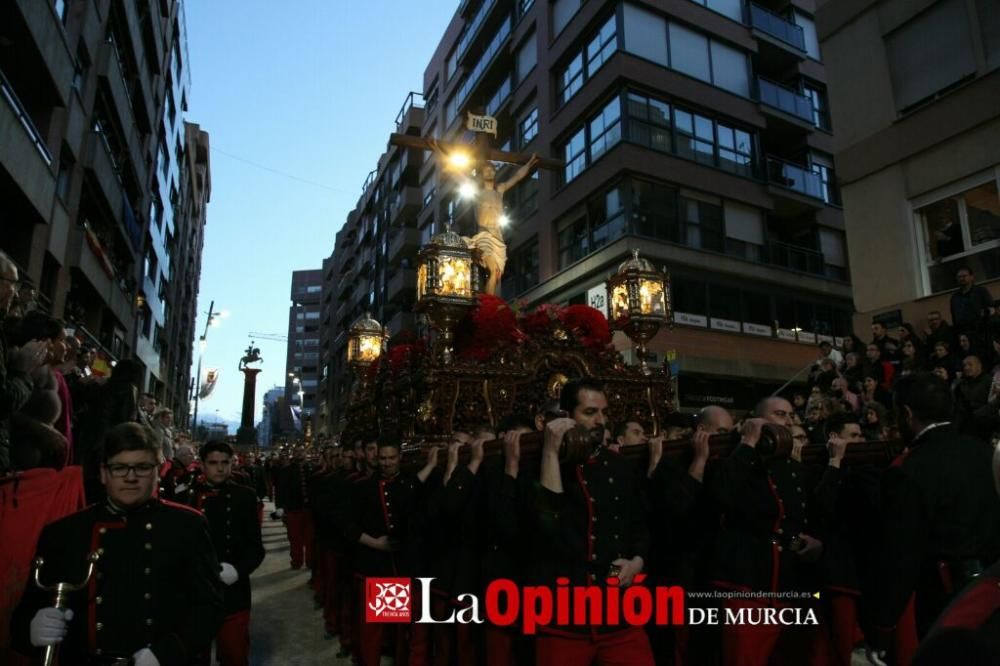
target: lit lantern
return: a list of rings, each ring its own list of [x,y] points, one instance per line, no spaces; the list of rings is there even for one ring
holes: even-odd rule
[[[617,273],[607,281],[610,322],[613,327],[624,331],[636,346],[636,351],[643,372],[649,374],[650,370],[646,362],[646,345],[664,324],[670,324],[672,316],[668,274],[655,269],[649,261],[639,257],[639,250],[633,250],[633,256],[621,264]]]
[[[475,305],[480,286],[480,272],[478,260],[478,250],[471,248],[461,236],[448,229],[433,237],[429,243],[421,248],[418,255],[417,278],[417,296],[416,311],[426,313],[432,325],[439,333],[438,350],[444,361],[449,362],[452,356],[452,329],[470,307]]]
[[[347,355],[347,361],[357,371],[359,375],[363,376],[363,371],[379,359],[385,347],[385,333],[382,325],[371,317],[370,312],[354,323],[349,332]]]

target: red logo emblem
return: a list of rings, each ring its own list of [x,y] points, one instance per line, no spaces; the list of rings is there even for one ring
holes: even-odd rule
[[[411,622],[411,578],[366,578],[366,622]]]

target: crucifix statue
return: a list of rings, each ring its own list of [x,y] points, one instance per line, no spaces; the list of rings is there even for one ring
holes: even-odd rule
[[[487,116],[469,115],[467,127],[478,133],[475,145],[442,143],[433,138],[423,138],[393,133],[389,144],[433,151],[443,168],[454,173],[473,172],[478,181],[476,218],[478,231],[473,237],[465,237],[466,243],[480,251],[483,264],[489,275],[484,291],[494,295],[498,294],[507,256],[502,227],[504,222],[503,195],[528,176],[536,168],[558,170],[564,167],[562,161],[540,158],[536,153],[531,155],[495,150],[488,146],[487,132],[496,135],[496,120]],[[500,183],[496,183],[496,167],[494,162],[522,165],[515,173]]]

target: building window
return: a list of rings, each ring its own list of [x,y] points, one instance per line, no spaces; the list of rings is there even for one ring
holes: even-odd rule
[[[674,119],[674,124],[677,134],[677,152],[680,156],[709,165],[714,166],[714,129],[712,120],[703,116],[675,108]]]
[[[829,107],[826,92],[820,88],[807,83],[803,88],[803,93],[810,101],[812,109],[812,120],[814,125],[819,128],[830,131],[832,126],[830,120]]]
[[[596,72],[611,56],[617,49],[617,43],[616,20],[613,14],[610,19],[604,24],[596,36],[591,40],[586,49],[587,61],[587,77],[592,77]]]
[[[54,0],[54,9],[57,16],[60,22],[65,25],[67,16],[67,4],[66,0]]]
[[[578,53],[567,65],[563,70],[560,79],[559,100],[564,104],[571,98],[581,89],[584,80],[583,59],[582,53]]]
[[[707,37],[680,24],[671,22],[668,27],[669,41],[670,66],[676,70],[700,80],[707,82],[712,81],[709,54],[709,41]]]
[[[753,174],[753,144],[751,135],[745,131],[718,123],[717,128],[719,159],[719,168],[750,178]]]
[[[704,316],[708,315],[707,285],[704,281],[677,277],[671,279],[672,302],[675,312]]]
[[[566,144],[563,151],[564,159],[566,164],[565,168],[564,177],[565,182],[568,183],[575,179],[586,167],[586,128],[581,128]]]
[[[590,123],[590,161],[593,162],[621,140],[621,106],[619,98],[615,97]]]
[[[678,192],[676,188],[658,183],[639,180],[632,181],[630,219],[632,232],[642,236],[678,243],[681,237],[678,219]]]
[[[553,38],[561,33],[566,26],[582,5],[583,0],[555,0],[552,7],[552,12]]]
[[[559,94],[558,98],[560,105],[565,104],[582,88],[584,82],[595,74],[617,49],[616,19],[613,14],[589,42],[584,50],[575,54],[562,70],[559,79]]]
[[[625,207],[625,186],[620,184],[613,187],[603,194],[590,200],[588,204],[588,214],[591,231],[591,251],[595,251],[601,247],[616,240],[625,234],[626,230]]]
[[[519,132],[518,145],[523,148],[533,140],[538,133],[538,108],[535,107],[519,122]]]
[[[886,51],[897,110],[902,112],[947,89],[975,73],[977,68],[972,36],[965,0],[945,0],[935,4],[886,36]]]
[[[743,22],[743,10],[741,0],[692,0],[696,3],[736,21]]]
[[[538,48],[537,44],[536,33],[532,32],[528,38],[521,45],[517,53],[517,79],[518,83],[523,82],[534,69],[537,63],[537,54]]]
[[[928,267],[930,294],[954,289],[957,269],[966,265],[975,272],[978,281],[1000,278],[1000,198],[995,174],[991,173],[987,181],[958,193],[922,206],[916,210],[917,218],[923,229],[925,242],[925,259]]]
[[[671,134],[670,107],[667,103],[632,92],[627,94],[627,136],[630,141],[664,152],[671,152]]]
[[[72,173],[74,162],[71,154],[65,147],[61,152],[56,183],[56,194],[64,203],[68,201],[72,182]]]
[[[840,201],[839,194],[836,185],[832,158],[814,153],[810,153],[809,158],[810,166],[810,170],[819,176],[821,197],[825,203],[839,205]]]
[[[537,203],[539,187],[539,176],[536,169],[531,175],[520,183],[512,190],[508,192],[505,198],[509,198],[510,208],[512,212],[512,223],[515,224],[528,218],[537,210]]]
[[[680,206],[685,228],[685,241],[688,246],[722,253],[724,249],[724,236],[723,213],[721,201],[713,197],[709,197],[687,191],[681,193]]]
[[[588,255],[590,251],[589,235],[587,221],[584,216],[566,225],[559,233],[559,269],[565,268]]]
[[[502,293],[505,299],[512,299],[537,285],[539,280],[539,262],[538,241],[536,236],[520,246],[511,253],[502,281]]]

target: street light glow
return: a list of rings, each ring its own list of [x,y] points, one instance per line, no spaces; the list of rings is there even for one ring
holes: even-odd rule
[[[503,227],[505,227],[510,224],[511,220],[510,219],[506,214],[502,214],[499,218],[499,224]]]
[[[459,194],[462,199],[470,199],[475,197],[477,193],[476,185],[471,181],[464,181],[459,187]]]
[[[449,154],[447,159],[450,167],[457,170],[465,170],[470,166],[472,161],[470,155],[463,151],[456,151]]]

